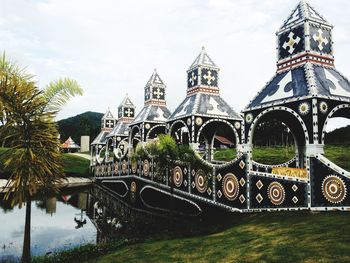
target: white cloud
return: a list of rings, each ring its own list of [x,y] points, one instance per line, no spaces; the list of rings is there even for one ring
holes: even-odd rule
[[[173,111],[186,95],[186,71],[204,44],[215,62],[221,67],[220,82],[222,95],[233,107],[236,111],[241,111],[272,76],[275,71],[275,33],[296,5],[298,1],[268,0],[261,1],[251,0],[203,0],[187,1],[183,0],[117,1],[108,0],[98,1],[74,0],[2,0],[0,12],[0,48],[6,50],[8,54],[35,74],[41,86],[61,76],[67,76],[77,79],[86,91],[84,97],[73,99],[61,113],[60,118],[75,115],[89,110],[103,112],[109,107],[115,111],[125,93],[129,93],[140,111],[143,105],[143,88],[155,66],[168,86],[167,92],[169,108]],[[346,30],[350,27],[349,1],[337,0],[331,2],[324,0],[312,0],[312,5],[331,22],[335,25],[334,36],[336,51],[336,66],[347,76],[350,71],[350,65],[347,58],[350,54],[347,44],[350,40]]]

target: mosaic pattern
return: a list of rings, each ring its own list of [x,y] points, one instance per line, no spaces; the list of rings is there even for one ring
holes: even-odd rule
[[[336,204],[340,203],[346,198],[347,192],[346,186],[343,180],[339,177],[335,175],[330,175],[325,178],[322,183],[322,192],[324,197],[330,202],[334,204]]]
[[[300,114],[303,115],[307,115],[310,111],[310,104],[306,102],[304,102],[300,104],[298,109]]]
[[[176,166],[173,171],[173,182],[176,187],[180,187],[182,185],[183,181],[183,173],[181,167],[177,166]]]
[[[126,160],[123,160],[122,163],[122,172],[125,174],[127,171],[127,164]]]
[[[208,186],[207,177],[204,171],[200,169],[199,169],[195,175],[195,186],[199,193],[205,193],[207,189]]]
[[[284,202],[285,198],[285,190],[281,183],[277,182],[272,182],[268,187],[267,194],[268,192],[268,197],[272,204],[276,205],[280,205]]]
[[[237,178],[234,174],[230,173],[229,173],[225,175],[222,182],[222,190],[224,195],[228,200],[233,201],[236,199],[239,193],[239,183]]]
[[[145,160],[143,163],[143,172],[144,176],[148,176],[150,171],[150,165],[148,160]]]
[[[134,193],[137,191],[137,186],[135,181],[132,181],[130,186],[130,190],[133,194]]]

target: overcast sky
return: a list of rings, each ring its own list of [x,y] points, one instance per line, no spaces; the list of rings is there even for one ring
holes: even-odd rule
[[[83,97],[73,99],[59,115],[59,119],[76,115],[86,111],[105,112],[108,106],[114,112],[127,92],[140,111],[143,105],[143,94],[145,84],[156,67],[167,86],[167,97],[169,109],[173,111],[186,96],[186,71],[204,46],[211,57],[221,68],[220,75],[220,85],[222,97],[239,113],[275,73],[276,49],[275,33],[299,1],[273,0],[177,0],[117,1],[101,0],[97,1],[77,0],[1,0],[0,15],[0,50],[5,50],[10,58],[25,66],[35,75],[40,87],[44,87],[49,81],[64,76],[76,79],[86,92]],[[346,76],[350,76],[350,33],[350,0],[311,0],[311,4],[322,15],[335,26],[333,36],[337,69]]]

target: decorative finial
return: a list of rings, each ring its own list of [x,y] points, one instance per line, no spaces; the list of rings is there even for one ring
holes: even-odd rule
[[[202,47],[202,51],[205,51],[205,47],[203,45]]]

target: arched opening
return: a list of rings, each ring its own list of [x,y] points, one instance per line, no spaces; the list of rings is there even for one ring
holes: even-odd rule
[[[322,141],[324,145],[324,154],[327,159],[344,169],[350,172],[350,105],[343,104],[336,107],[328,114],[323,128],[322,137]]]
[[[113,137],[109,137],[111,138],[108,138],[106,146],[106,161],[109,162],[113,162],[113,147],[114,149]]]
[[[99,149],[101,146],[101,150],[100,148],[99,152],[96,157],[97,158],[97,162],[101,164],[105,159],[107,151],[107,147],[105,146],[99,145]]]
[[[182,121],[175,121],[171,126],[169,131],[170,135],[174,138],[178,145],[189,145],[190,141],[191,141],[190,137],[190,133],[187,125]]]
[[[298,168],[305,168],[305,147],[308,142],[308,137],[306,125],[302,121],[300,116],[289,108],[284,110],[267,110],[258,115],[254,121],[248,135],[247,142],[253,146],[252,153],[252,158],[254,162],[261,164],[274,166],[284,164],[295,159],[294,165]]]
[[[146,141],[152,140],[158,137],[159,134],[165,134],[166,130],[166,128],[164,124],[160,124],[162,125],[157,125],[151,128],[147,133],[146,137]]]
[[[197,139],[197,148],[196,150],[203,160],[213,164],[221,164],[232,161],[236,158],[237,154],[236,147],[239,142],[239,138],[238,133],[235,127],[230,123],[224,120],[210,120],[202,125],[198,132]]]
[[[128,140],[128,138],[120,139],[122,138],[117,138],[117,141],[120,140],[117,144],[113,151],[116,158],[120,159],[125,156],[128,152],[129,145]]]
[[[138,126],[134,126],[131,131],[130,134],[129,141],[129,145],[132,150],[135,151],[137,146],[141,141],[141,131],[139,127]]]

